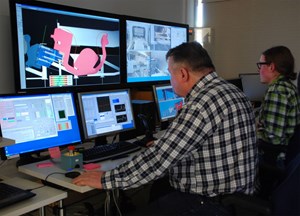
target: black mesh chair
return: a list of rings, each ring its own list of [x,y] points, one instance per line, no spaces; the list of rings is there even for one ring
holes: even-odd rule
[[[280,183],[273,192],[271,198],[271,205],[272,215],[300,215],[300,207],[299,203],[300,197],[300,153],[291,160],[285,171],[284,179]]]

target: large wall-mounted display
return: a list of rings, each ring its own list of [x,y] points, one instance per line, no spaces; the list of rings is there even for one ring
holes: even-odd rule
[[[126,35],[126,72],[125,82],[128,84],[132,83],[137,84],[144,84],[149,85],[149,83],[167,82],[171,79],[169,74],[166,60],[166,54],[170,48],[174,47],[188,41],[188,25],[140,18],[138,17],[129,17],[125,17],[125,21]]]
[[[120,84],[120,19],[118,15],[54,4],[36,1],[16,0],[12,0],[10,4],[12,34],[14,43],[14,55],[15,69],[16,91],[26,91],[38,89],[56,89],[105,85],[116,84]]]

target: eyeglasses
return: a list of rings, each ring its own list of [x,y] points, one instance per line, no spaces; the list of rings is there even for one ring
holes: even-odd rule
[[[264,65],[270,65],[270,63],[268,62],[258,62],[257,64],[256,62],[258,69],[261,69],[261,66]]]

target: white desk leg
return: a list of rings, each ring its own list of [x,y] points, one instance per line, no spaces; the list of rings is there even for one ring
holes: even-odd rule
[[[59,203],[59,214],[60,216],[64,216],[63,202],[63,200],[60,200]]]
[[[40,209],[39,207],[39,216],[44,216],[45,214],[45,207],[41,207]]]

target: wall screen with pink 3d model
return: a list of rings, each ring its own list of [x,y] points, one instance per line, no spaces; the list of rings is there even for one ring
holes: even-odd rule
[[[58,90],[73,88],[80,89],[93,86],[97,87],[111,85],[120,84],[121,63],[120,56],[120,19],[118,15],[54,4],[36,1],[12,0],[10,3],[11,26],[13,41],[15,41],[13,49],[15,68],[16,91],[21,92],[32,91],[40,89],[46,90],[60,89]]]

